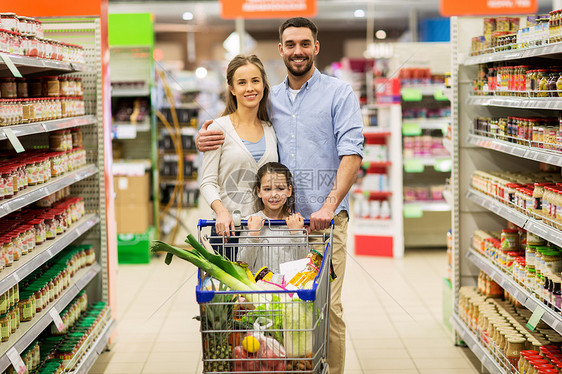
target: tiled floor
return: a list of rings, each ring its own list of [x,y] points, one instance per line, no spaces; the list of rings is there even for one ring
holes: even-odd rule
[[[403,260],[348,256],[344,295],[345,318],[348,332],[346,374],[373,374],[378,373],[401,374],[478,374],[470,359],[469,349],[454,347],[450,334],[441,323],[442,287],[446,266],[445,250],[408,250]],[[195,266],[175,258],[170,266],[164,265],[164,258],[153,258],[151,265],[119,266],[118,336],[112,350],[101,355],[90,373],[201,373],[201,349],[199,323],[191,318],[199,313],[194,293],[196,278]]]

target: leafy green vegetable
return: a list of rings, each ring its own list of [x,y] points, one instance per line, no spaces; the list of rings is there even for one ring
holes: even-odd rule
[[[194,247],[193,250],[187,250],[171,246],[161,241],[152,241],[150,249],[153,253],[162,252],[166,252],[188,261],[209,274],[214,278],[222,282],[233,290],[242,291],[261,291],[261,289],[255,284],[250,281],[244,271],[244,279],[237,278],[236,276],[232,275],[216,264],[209,262],[200,249]],[[231,262],[225,259],[224,259],[223,263]],[[208,253],[202,246],[204,252]],[[169,258],[167,254],[167,261]]]
[[[288,357],[304,357],[311,353],[313,349],[313,337],[312,333],[313,319],[313,308],[312,303],[300,300],[296,294],[291,301],[283,304],[284,308],[283,319],[283,325],[285,330],[284,337],[284,346]]]

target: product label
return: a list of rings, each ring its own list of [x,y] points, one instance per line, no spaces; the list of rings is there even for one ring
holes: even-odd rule
[[[63,322],[56,308],[52,308],[49,312],[50,316],[52,317],[53,321],[59,332],[61,332],[63,331],[65,327]]]
[[[21,357],[17,351],[13,346],[12,348],[7,351],[6,354],[9,360],[12,364],[17,374],[23,374],[28,371]],[[2,334],[3,336],[3,332],[4,328],[2,328]]]

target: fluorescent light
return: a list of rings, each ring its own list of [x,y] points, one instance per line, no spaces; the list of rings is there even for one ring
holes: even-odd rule
[[[184,12],[182,16],[183,20],[193,20],[194,16],[193,13],[192,13],[188,11],[189,12]]]
[[[365,16],[365,11],[362,9],[358,9],[354,11],[354,16],[358,18],[364,18]]]
[[[198,67],[195,71],[195,74],[197,78],[202,79],[206,77],[208,72],[206,68],[202,67]]]
[[[375,35],[377,39],[386,39],[387,35],[385,31],[383,30],[380,30],[376,31]]]

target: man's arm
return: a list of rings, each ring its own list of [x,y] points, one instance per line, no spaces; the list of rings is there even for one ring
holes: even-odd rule
[[[355,181],[362,162],[361,156],[357,155],[347,155],[342,157],[336,176],[333,188],[328,196],[320,210],[311,214],[310,221],[310,231],[321,230],[328,228],[334,216],[336,209],[347,194]]]
[[[223,132],[218,130],[207,130],[208,126],[214,121],[208,119],[202,126],[198,132],[195,141],[196,147],[198,151],[203,152],[218,149],[224,142],[225,137]]]

